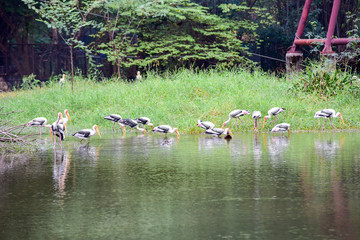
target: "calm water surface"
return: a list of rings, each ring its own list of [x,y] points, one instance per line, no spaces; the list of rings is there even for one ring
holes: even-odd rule
[[[88,146],[74,146],[75,140],[66,139],[62,151],[58,145],[55,153],[51,146],[51,140],[43,137],[40,150],[34,159],[13,158],[0,161],[0,239],[277,239],[360,239],[360,132],[339,132],[334,133],[296,133],[283,137],[279,134],[237,134],[231,141],[202,135],[182,135],[179,140],[172,136],[165,139],[161,136],[129,134],[125,137],[109,134],[102,138],[94,137]]]

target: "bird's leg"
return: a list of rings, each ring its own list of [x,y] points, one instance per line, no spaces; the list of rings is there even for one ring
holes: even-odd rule
[[[277,122],[278,120],[277,116],[274,116],[274,121],[273,121],[275,125],[276,120]]]
[[[42,128],[42,127],[41,125],[40,128],[40,138],[42,134],[41,130]]]
[[[331,126],[335,128],[336,130],[336,128],[333,124],[331,120],[331,116],[329,119]]]
[[[239,119],[241,123],[242,125],[243,123],[240,117],[239,118]]]
[[[115,122],[114,121],[113,128],[113,133],[115,131],[114,126],[115,126]]]
[[[238,125],[238,121],[237,123],[238,119],[237,117],[236,120],[236,128]]]
[[[322,130],[323,131],[324,130],[324,126],[327,119],[326,117],[323,123]]]

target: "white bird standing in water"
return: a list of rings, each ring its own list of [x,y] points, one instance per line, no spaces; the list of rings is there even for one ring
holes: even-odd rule
[[[136,118],[135,120],[138,124],[142,124],[143,126],[147,125],[151,127],[151,131],[154,127],[154,126],[151,122],[150,118],[146,117],[139,117],[141,118]]]
[[[197,126],[206,130],[209,129],[211,129],[215,127],[215,124],[209,121],[206,121],[198,120],[198,124]]]
[[[274,123],[278,120],[277,115],[284,111],[285,110],[286,110],[285,108],[275,107],[273,108],[271,108],[268,112],[268,116],[265,116],[264,118],[263,125],[263,129],[265,124],[265,123],[268,118],[271,118],[272,115],[274,117],[274,121],[270,122],[271,123],[273,122]]]
[[[42,127],[52,128],[51,127],[51,125],[46,125],[47,121],[47,119],[43,117],[37,117],[39,118],[35,118],[27,123],[26,125],[27,127],[34,126],[39,126],[40,128],[40,136],[41,138],[42,130],[41,132]]]
[[[230,129],[228,128],[225,129],[221,128],[213,128],[211,129],[207,129],[205,132],[205,134],[207,134],[219,137],[220,137],[221,135],[230,136],[232,139],[233,135]]]
[[[335,118],[339,116],[344,125],[345,125],[344,121],[340,112],[336,113],[334,109],[324,109],[315,113],[314,119],[315,118],[325,118],[324,123],[323,121],[322,131],[324,128],[324,126],[327,119],[329,119],[331,126],[335,128],[335,127],[332,123],[331,119],[332,117]]]
[[[222,129],[223,127],[224,129],[226,125],[230,122],[232,118],[235,118],[236,120],[236,127],[237,125],[237,120],[238,118],[243,125],[242,119],[241,121],[240,117],[242,116],[250,114],[251,113],[247,110],[242,110],[239,109],[235,110],[229,113],[229,119],[223,123]]]
[[[171,126],[167,125],[160,125],[156,127],[153,129],[153,133],[154,132],[164,133],[166,137],[167,133],[173,133],[175,132],[178,138],[179,136],[180,138],[180,135],[177,128],[172,128]]]
[[[54,136],[54,149],[55,147],[56,141],[56,137],[59,138],[61,146],[62,148],[62,142],[65,138],[65,132],[66,126],[64,124],[60,124],[60,120],[62,120],[64,122],[63,116],[61,112],[58,113],[58,118],[56,122],[54,122],[51,126],[51,130]]]
[[[134,128],[135,128],[140,131],[144,134],[145,134],[146,130],[142,128],[139,127],[137,121],[136,121],[132,119],[122,119],[118,121],[120,122],[118,123],[120,123],[131,128],[131,129]]]
[[[65,126],[66,134],[67,132],[67,123],[70,119],[70,122],[72,122],[70,117],[69,112],[66,108],[64,111],[64,112],[66,116],[66,117],[62,119],[64,120],[60,120],[59,124],[63,124]]]
[[[100,133],[97,125],[94,125],[92,129],[84,129],[77,132],[72,135],[73,136],[81,139],[80,142],[80,143],[85,139],[86,139],[86,143],[87,143],[89,138],[94,135],[95,135],[96,131],[101,138],[101,134]]]
[[[278,124],[270,131],[273,132],[282,132],[282,135],[284,135],[284,132],[287,131],[288,131],[288,136],[290,132],[290,124],[286,123],[280,123],[282,124]]]
[[[119,122],[122,118],[120,115],[116,114],[111,114],[106,116],[103,118],[111,121],[114,122],[113,127],[113,131],[115,131],[115,127],[114,129],[116,123],[118,123],[120,125],[124,132],[126,132],[125,125],[124,125]]]
[[[254,129],[257,130],[258,120],[260,117],[261,119],[261,112],[259,111],[255,111],[252,113],[252,117],[254,120]]]

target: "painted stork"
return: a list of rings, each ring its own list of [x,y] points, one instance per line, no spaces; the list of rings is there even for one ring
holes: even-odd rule
[[[123,118],[120,115],[116,114],[111,114],[106,116],[103,118],[111,121],[114,122],[113,127],[113,131],[115,131],[115,128],[114,127],[117,122],[121,127],[123,130],[124,131],[126,132],[125,125],[120,123],[119,121]]]
[[[61,79],[59,81],[59,86],[62,87],[65,83],[66,78],[64,77],[67,75],[63,74]]]
[[[94,135],[95,135],[96,131],[101,138],[101,134],[100,133],[97,125],[94,125],[92,129],[84,129],[77,132],[72,135],[73,136],[81,139],[80,142],[80,143],[85,139],[86,139],[86,143],[87,143],[89,138]]]
[[[251,113],[247,110],[242,110],[239,109],[235,110],[229,113],[229,119],[223,123],[222,129],[223,127],[224,129],[226,125],[230,122],[232,118],[235,118],[236,120],[236,127],[237,125],[237,119],[240,119],[241,123],[243,123],[241,119],[239,118],[242,116],[250,114]]]
[[[213,129],[215,126],[215,124],[211,122],[207,121],[198,120],[198,124],[197,126],[206,130],[209,129]]]
[[[177,136],[177,137],[181,137],[180,136],[179,132],[177,128],[172,128],[171,126],[167,125],[160,125],[156,127],[153,129],[153,133],[154,132],[164,133],[166,137],[167,133],[173,133],[175,132]]]
[[[150,129],[153,130],[154,126],[151,122],[150,118],[146,117],[139,117],[141,118],[136,118],[135,120],[138,124],[142,124],[143,126],[148,125],[152,128]]]
[[[335,128],[335,127],[332,123],[331,119],[332,117],[335,118],[339,116],[344,125],[345,125],[345,123],[340,112],[336,113],[334,109],[324,109],[315,113],[314,119],[315,118],[325,118],[324,123],[323,121],[322,131],[324,128],[324,126],[327,119],[329,119],[331,126]]]
[[[124,124],[122,125],[127,126],[131,128],[131,129],[135,128],[140,131],[141,131],[144,135],[146,130],[142,128],[139,127],[137,121],[136,121],[132,119],[122,119],[118,121],[120,122],[118,123]]]
[[[52,128],[51,127],[51,125],[46,125],[47,121],[47,119],[43,117],[37,117],[39,118],[35,118],[27,123],[26,125],[27,127],[34,126],[39,126],[40,128],[40,138],[42,133],[41,131],[42,127]]]
[[[261,112],[259,111],[255,111],[252,113],[252,117],[254,120],[254,129],[257,130],[258,120],[260,117],[261,119]]]
[[[141,80],[142,76],[141,77],[140,71],[137,71],[136,80]]]
[[[265,124],[265,123],[268,118],[271,118],[272,115],[274,118],[273,124],[274,123],[278,120],[277,115],[284,111],[285,110],[286,110],[285,108],[275,107],[273,108],[271,108],[268,112],[268,116],[265,116],[264,118],[263,125],[263,129]],[[270,123],[272,123],[271,121]]]
[[[64,118],[62,119],[64,120],[60,120],[59,124],[61,124],[65,125],[65,129],[67,134],[67,123],[70,119],[70,122],[72,122],[70,117],[69,112],[66,108],[64,111],[64,113],[66,117]]]
[[[286,123],[280,123],[282,124],[278,124],[270,131],[273,132],[282,132],[282,135],[284,135],[284,132],[287,131],[288,131],[288,135],[290,132],[290,124]]]
[[[205,134],[207,134],[220,137],[221,135],[225,135],[226,137],[230,136],[232,139],[233,135],[230,129],[228,128],[222,129],[224,128],[213,128],[211,129],[207,129],[205,132]]]
[[[54,149],[55,147],[56,141],[56,137],[58,137],[60,141],[62,147],[62,142],[65,138],[65,132],[66,126],[64,124],[60,124],[60,120],[62,120],[64,122],[63,116],[61,112],[58,113],[58,118],[56,122],[54,122],[51,126],[51,130],[54,136]]]

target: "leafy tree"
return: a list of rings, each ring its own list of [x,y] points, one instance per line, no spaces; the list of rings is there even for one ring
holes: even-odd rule
[[[184,66],[201,66],[206,67],[211,65],[220,64],[227,66],[232,66],[236,64],[250,62],[238,53],[246,53],[246,48],[241,40],[237,38],[237,23],[228,19],[224,19],[216,15],[208,13],[208,9],[197,4],[193,3],[188,0],[148,0],[144,1],[139,1],[135,4],[120,4],[112,7],[113,9],[112,18],[107,18],[102,32],[108,32],[110,42],[96,45],[100,51],[108,56],[108,60],[120,66],[124,67],[137,66],[141,68],[154,68],[159,67],[168,68],[172,68]]]
[[[73,49],[76,47],[81,48],[89,53],[87,46],[80,40],[81,33],[85,27],[96,27],[97,25],[96,21],[89,19],[90,13],[103,5],[104,1],[100,0],[84,0],[80,1],[76,0],[55,0],[47,1],[23,0],[23,2],[27,4],[29,8],[33,10],[40,15],[39,21],[43,22],[49,29],[55,29],[69,48],[71,63],[72,89],[73,89],[74,66],[73,53]]]

